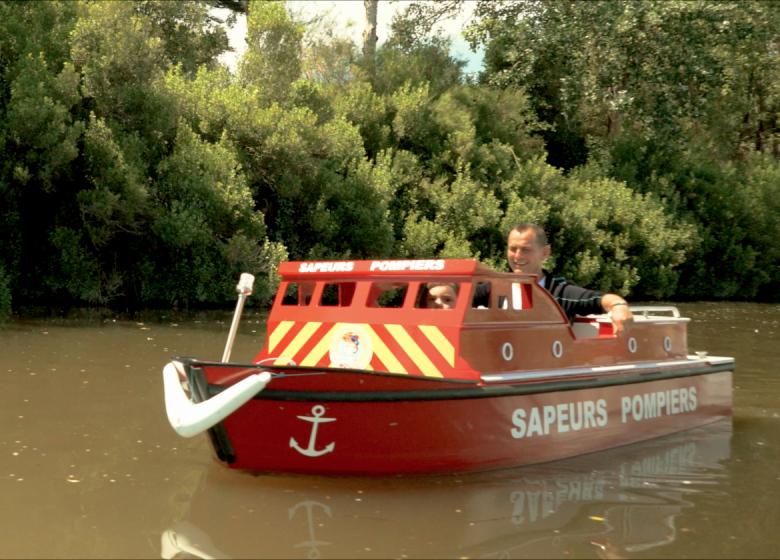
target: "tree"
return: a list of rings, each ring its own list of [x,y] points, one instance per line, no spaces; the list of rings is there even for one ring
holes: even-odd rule
[[[283,103],[292,83],[301,77],[301,45],[304,29],[302,25],[292,20],[285,7],[285,2],[269,1],[267,2],[254,2],[247,21],[247,49],[240,63],[240,76],[244,85],[252,85],[263,92],[262,96],[267,103],[274,102]]]
[[[551,164],[571,171],[587,163],[596,163],[608,177],[624,182],[638,193],[658,195],[669,210],[686,221],[696,223],[701,244],[681,267],[688,280],[682,290],[689,297],[753,297],[780,266],[778,259],[760,260],[758,255],[772,255],[755,231],[745,225],[750,207],[745,197],[757,158],[751,154],[762,152],[777,158],[778,82],[770,77],[778,75],[776,50],[780,9],[769,2],[567,2],[479,3],[478,20],[469,31],[472,42],[486,45],[486,68],[480,80],[494,87],[520,86],[528,93],[539,120],[549,126],[543,133]]]
[[[364,0],[364,4],[366,16],[366,20],[363,35],[363,55],[368,58],[373,58],[376,50],[377,38],[377,21],[379,0]]]

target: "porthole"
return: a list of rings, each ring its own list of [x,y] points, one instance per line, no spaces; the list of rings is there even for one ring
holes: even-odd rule
[[[563,353],[563,349],[562,345],[560,341],[555,341],[552,346],[552,353],[555,358],[559,358],[561,357]]]
[[[635,353],[637,350],[637,342],[635,338],[631,337],[628,341],[628,348],[631,353]]]
[[[667,336],[668,337],[665,337],[663,341],[663,345],[664,349],[668,352],[671,352],[672,348],[672,343],[671,338]]]
[[[503,359],[507,361],[511,361],[513,357],[513,347],[510,343],[506,342],[502,347],[501,351]]]

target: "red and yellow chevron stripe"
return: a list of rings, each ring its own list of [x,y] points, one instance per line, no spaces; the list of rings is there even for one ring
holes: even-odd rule
[[[408,326],[397,324],[373,325],[365,324],[280,321],[269,334],[267,352],[269,356],[276,357],[274,365],[286,365],[289,359],[302,366],[334,366],[331,362],[334,337],[349,329],[361,332],[363,348],[371,353],[370,362],[363,365],[363,369],[383,371],[400,374],[424,375],[430,377],[443,377],[454,368],[456,359],[456,344],[442,332],[439,327],[430,325]]]

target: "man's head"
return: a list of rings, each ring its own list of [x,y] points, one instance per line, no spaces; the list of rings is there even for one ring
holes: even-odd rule
[[[513,272],[527,274],[535,274],[541,279],[543,275],[542,270],[542,264],[550,255],[550,248],[548,244],[547,237],[543,229],[535,224],[524,223],[517,226],[511,230],[508,237],[507,252],[507,257]]]

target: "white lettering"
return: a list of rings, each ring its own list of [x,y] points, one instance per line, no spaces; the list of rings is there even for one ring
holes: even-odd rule
[[[688,412],[688,390],[685,388],[680,388],[680,412]]]
[[[599,399],[596,404],[596,406],[599,417],[597,420],[597,424],[602,427],[606,425],[608,418],[606,408],[606,401],[603,399]]]
[[[584,405],[585,413],[584,411],[585,421],[585,429],[592,427],[596,427],[596,423],[594,418],[595,408],[593,401],[585,401]]]
[[[569,427],[566,423],[569,417],[568,413],[569,405],[567,404],[557,404],[557,427],[559,433],[567,432],[569,431]]]
[[[644,395],[644,404],[645,418],[653,418],[657,416],[656,411],[656,393],[650,393]]]
[[[643,400],[641,395],[634,395],[632,402],[632,414],[635,420],[638,421],[642,420],[643,416]]]
[[[622,421],[624,423],[626,423],[627,414],[631,411],[631,398],[626,396],[621,398]]]
[[[548,435],[552,432],[563,433],[585,429],[606,426],[608,421],[607,406],[606,400],[600,398],[597,402],[589,401],[582,401],[537,407],[532,407],[529,411],[519,408],[514,410],[512,416],[512,423],[514,427],[511,430],[512,437],[516,439],[531,437],[535,435]],[[624,397],[623,412],[624,422],[631,409],[631,397]]]
[[[656,393],[657,397],[658,409],[658,416],[662,416],[662,410],[665,409],[667,401],[665,392],[660,391]]]
[[[543,435],[539,410],[537,407],[534,407],[531,412],[530,416],[529,425],[528,435],[529,437],[536,433],[539,435]]]
[[[555,421],[555,406],[544,406],[543,410],[544,416],[544,434],[547,435],[549,434],[549,428],[551,424]]]
[[[354,266],[354,262],[304,262],[299,265],[298,271],[306,273],[327,272],[349,272],[353,270]],[[373,261],[371,265],[371,270],[372,270],[380,265],[379,261]]]
[[[679,392],[678,388],[671,391],[671,410],[672,414],[677,414],[680,412],[679,407]]]
[[[515,439],[519,439],[524,437],[526,432],[526,425],[525,420],[526,414],[524,409],[516,409],[513,414],[513,424],[518,428],[513,428],[511,431],[512,435]]]
[[[682,388],[621,397],[622,422],[626,423],[630,414],[636,422],[659,417],[695,411],[697,404],[696,391],[695,387]]]

